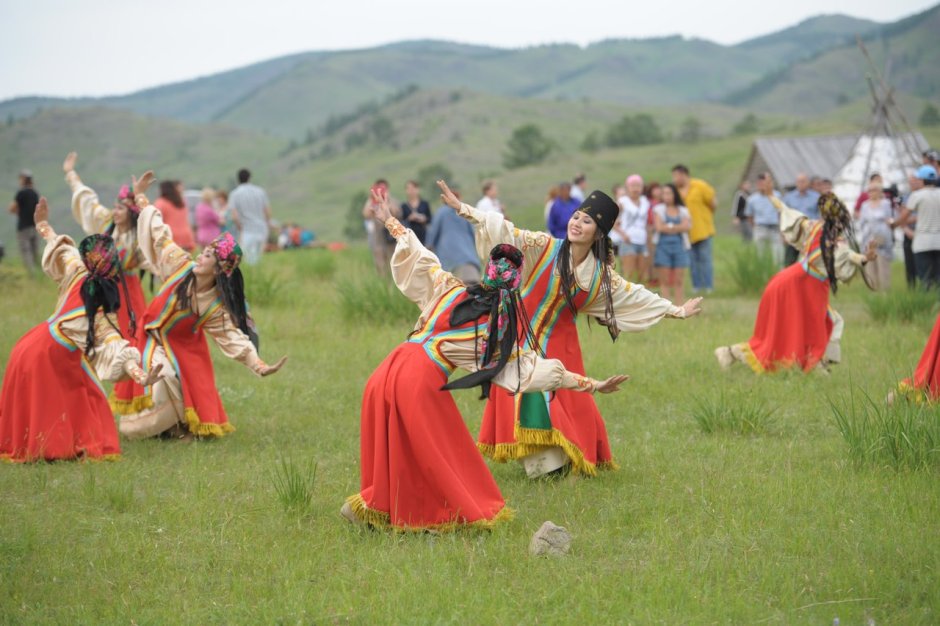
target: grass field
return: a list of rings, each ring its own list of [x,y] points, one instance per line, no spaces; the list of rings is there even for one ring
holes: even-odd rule
[[[218,386],[237,432],[219,441],[125,443],[118,463],[64,463],[0,467],[0,623],[124,624],[307,623],[636,623],[833,624],[928,624],[940,622],[940,493],[937,468],[917,471],[853,463],[829,403],[844,406],[849,394],[867,392],[876,402],[915,365],[934,320],[928,312],[907,323],[872,321],[860,283],[841,290],[833,305],[845,316],[844,361],[830,376],[787,374],[757,377],[744,367],[721,373],[711,352],[715,346],[749,338],[758,300],[736,296],[723,267],[737,241],[722,237],[718,243],[718,290],[700,318],[684,322],[667,320],[644,334],[622,335],[615,345],[597,325],[581,329],[588,371],[597,376],[623,372],[634,376],[621,394],[598,398],[620,470],[591,479],[568,478],[531,482],[515,464],[490,466],[517,518],[491,533],[405,536],[360,530],[341,520],[337,509],[358,488],[359,402],[365,378],[412,327],[398,306],[381,310],[369,322],[344,320],[335,285],[370,273],[365,250],[353,248],[331,260],[320,250],[272,255],[247,280],[267,360],[287,353],[291,360],[278,375],[260,381],[236,363],[216,358]],[[8,258],[0,267],[0,364],[23,333],[50,313],[56,296],[49,280],[28,281]],[[545,519],[566,526],[575,537],[570,555],[559,559],[532,558],[526,553],[530,536]],[[700,428],[703,407],[761,405],[769,414],[754,428],[730,430]],[[288,466],[310,480],[316,465],[311,504],[299,512],[280,505],[275,475]],[[470,431],[476,433],[483,407],[473,391],[456,394]]]

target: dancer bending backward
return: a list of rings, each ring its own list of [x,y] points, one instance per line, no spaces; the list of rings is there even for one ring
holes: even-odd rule
[[[66,181],[72,190],[72,214],[86,235],[107,234],[112,238],[119,255],[126,285],[126,297],[117,313],[118,327],[123,337],[134,347],[141,349],[136,344],[136,320],[145,311],[146,303],[140,279],[134,272],[141,269],[149,269],[138,250],[137,241],[137,225],[140,209],[134,202],[132,191],[128,185],[122,186],[112,209],[103,206],[94,190],[84,184],[75,170],[78,154],[70,151],[63,163]],[[108,401],[112,409],[118,415],[136,412],[147,407],[134,403],[135,383],[129,379],[116,383]]]
[[[137,412],[121,415],[119,427],[122,434],[130,438],[142,438],[163,433],[219,437],[234,430],[228,419],[217,390],[206,335],[211,336],[225,355],[244,364],[260,377],[279,371],[287,357],[267,366],[259,357],[249,337],[242,275],[238,265],[242,255],[240,247],[228,232],[218,236],[193,262],[189,254],[173,242],[172,233],[144,194],[154,179],[152,172],[146,172],[140,180],[133,179],[136,205],[142,207],[138,222],[138,245],[144,259],[164,283],[144,313],[138,332],[138,345],[143,346],[143,359],[148,365],[163,364],[167,375],[157,384],[139,391],[134,404],[149,407]]]
[[[854,251],[850,245],[853,240],[850,214],[840,200],[831,192],[820,196],[818,206],[822,220],[811,220],[801,213],[784,205],[779,199],[770,198],[780,214],[780,229],[787,243],[801,251],[798,262],[779,272],[771,278],[761,297],[752,338],[748,342],[716,348],[715,354],[722,368],[727,369],[737,361],[746,363],[757,373],[797,367],[807,372],[816,367],[825,372],[829,363],[838,363],[841,359],[840,342],[844,323],[841,317],[829,304],[829,295],[837,292],[839,282],[848,282],[859,268],[876,257],[877,249],[871,246],[864,255]]]
[[[119,294],[121,278],[119,254],[110,236],[98,234],[84,238],[77,248],[70,237],[56,234],[48,222],[48,206],[45,198],[41,198],[36,211],[36,230],[47,241],[41,264],[45,273],[59,284],[58,302],[53,315],[21,338],[11,352],[0,391],[0,458],[17,462],[72,459],[104,459],[117,457],[120,452],[117,428],[100,380],[119,380],[129,376],[142,385],[151,384],[160,372],[159,365],[147,377],[140,366],[140,353],[123,339],[112,317],[122,304]]]
[[[421,315],[407,341],[396,348],[380,365],[366,382],[361,413],[361,490],[347,499],[340,512],[350,521],[399,530],[452,530],[469,527],[488,528],[509,516],[502,495],[476,447],[448,390],[482,385],[484,396],[494,384],[511,392],[564,389],[574,392],[614,392],[627,376],[615,376],[600,382],[566,370],[560,361],[542,358],[525,346],[532,338],[518,291],[524,255],[511,245],[500,244],[492,250],[480,285],[469,287],[440,267],[440,260],[423,246],[412,231],[404,228],[391,214],[385,193],[372,191],[376,215],[396,241],[391,267],[393,279],[401,291],[421,308]],[[473,373],[449,384],[446,379],[459,367]]]
[[[517,229],[497,213],[483,213],[459,201],[443,181],[438,181],[444,202],[475,225],[478,251],[506,241],[522,250],[525,260],[520,293],[540,347],[548,358],[559,359],[567,369],[582,375],[584,371],[575,318],[579,312],[593,317],[607,327],[613,340],[622,331],[642,331],[666,317],[687,318],[699,313],[699,297],[678,306],[636,284],[629,283],[611,269],[615,261],[609,234],[619,214],[619,206],[603,192],[593,191],[569,219],[566,239],[554,239],[548,234]],[[521,459],[530,478],[571,465],[573,472],[595,475],[598,467],[614,468],[604,422],[591,395],[562,390],[555,393],[529,393],[512,395],[495,389],[486,405],[477,446],[487,456],[499,461]]]

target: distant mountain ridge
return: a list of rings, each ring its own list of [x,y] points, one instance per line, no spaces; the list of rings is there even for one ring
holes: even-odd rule
[[[571,100],[584,98],[640,106],[722,100],[793,63],[845,43],[856,34],[867,34],[883,25],[837,14],[808,19],[787,29],[730,46],[676,36],[645,39],[605,40],[582,48],[572,44],[552,44],[519,49],[504,49],[431,40],[406,41],[373,48],[348,51],[299,53],[200,78],[144,90],[129,95],[92,99],[20,98],[0,103],[0,119],[27,117],[41,107],[103,105],[131,110],[141,114],[190,122],[218,122],[287,138],[297,138],[325,123],[332,116],[345,114],[366,102],[379,99],[411,83],[424,88],[462,88],[508,96]]]

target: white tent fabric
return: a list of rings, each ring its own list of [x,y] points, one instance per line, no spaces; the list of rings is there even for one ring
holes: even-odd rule
[[[833,191],[849,208],[854,207],[859,196],[867,189],[869,176],[874,173],[880,173],[884,180],[884,186],[889,187],[895,184],[903,195],[909,191],[908,177],[921,163],[921,152],[927,149],[927,144],[920,132],[900,137],[862,135],[855,144],[847,160],[833,179]],[[908,146],[917,150],[917,154],[911,154]]]

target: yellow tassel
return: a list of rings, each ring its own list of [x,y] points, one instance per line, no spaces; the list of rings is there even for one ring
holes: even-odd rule
[[[765,373],[765,369],[756,356],[748,343],[737,344],[744,356],[745,361],[751,368],[754,372],[760,374]]]
[[[605,461],[595,464],[587,461],[579,448],[571,442],[557,429],[540,429],[522,428],[517,421],[514,432],[515,442],[511,443],[487,444],[478,442],[477,446],[483,455],[498,462],[504,462],[521,458],[538,452],[547,447],[561,447],[571,462],[573,473],[596,477],[598,469],[612,471],[620,468],[613,460]]]
[[[151,395],[138,396],[130,400],[124,400],[118,399],[113,391],[109,396],[109,404],[112,410],[115,415],[132,415],[154,406]]]
[[[926,390],[920,389],[912,385],[906,380],[898,383],[897,388],[897,395],[906,400],[918,404],[926,403],[929,404],[933,404],[928,395]]]
[[[194,435],[200,437],[221,437],[235,430],[234,426],[228,423],[221,424],[203,423],[194,409],[187,407],[184,412],[185,421],[190,432]]]
[[[470,522],[455,520],[447,523],[419,526],[395,526],[390,523],[390,517],[388,513],[369,508],[358,492],[346,499],[355,515],[363,522],[375,528],[382,529],[389,529],[399,533],[444,532],[454,532],[460,530],[490,530],[500,523],[508,521],[514,518],[514,511],[505,506],[493,518],[477,520]]]

